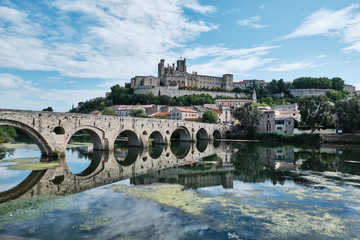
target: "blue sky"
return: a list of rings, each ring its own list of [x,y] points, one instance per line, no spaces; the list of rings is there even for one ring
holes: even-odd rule
[[[0,108],[6,108],[40,110],[51,105],[55,111],[67,111],[78,102],[104,95],[115,83],[123,86],[132,77],[138,75],[157,75],[157,63],[164,57],[166,65],[177,61],[181,56],[187,58],[188,71],[206,75],[234,74],[234,81],[240,81],[244,79],[262,79],[267,81],[283,78],[286,82],[302,76],[323,77],[340,77],[360,90],[360,0],[347,1],[331,0],[277,0],[273,1],[255,0],[230,0],[222,1],[186,0],[51,0],[44,1],[0,0]]]

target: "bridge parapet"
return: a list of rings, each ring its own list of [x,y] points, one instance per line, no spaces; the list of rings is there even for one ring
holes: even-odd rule
[[[0,109],[0,125],[5,125],[12,126],[21,130],[28,134],[40,148],[43,155],[49,156],[53,155],[57,152],[65,152],[66,146],[74,134],[80,130],[86,130],[93,139],[94,149],[108,151],[113,150],[115,141],[119,134],[123,133],[128,137],[128,146],[135,146],[148,147],[150,135],[154,138],[155,143],[169,144],[171,136],[176,130],[179,132],[180,141],[193,141],[197,138],[204,139],[225,138],[226,132],[230,132],[230,127],[221,125],[196,122],[147,118],[139,118],[112,116],[102,116],[86,114],[62,113],[20,110]]]

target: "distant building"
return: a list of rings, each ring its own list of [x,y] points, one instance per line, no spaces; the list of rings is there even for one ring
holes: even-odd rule
[[[131,87],[152,86],[169,86],[188,87],[205,88],[209,89],[214,88],[222,88],[225,90],[233,90],[233,74],[225,74],[221,77],[205,75],[198,75],[197,72],[189,73],[187,72],[186,59],[184,58],[177,61],[176,68],[174,63],[171,65],[165,66],[165,60],[161,59],[158,65],[158,77],[148,76],[137,76],[131,79]]]
[[[350,85],[346,84],[344,86],[344,90],[348,91],[350,93],[354,93],[356,90],[355,86]]]
[[[159,112],[157,113],[156,113],[152,115],[154,118],[161,119],[165,119],[169,117],[170,117],[170,112]]]
[[[231,107],[231,108],[235,108],[240,107],[244,105],[248,102],[252,102],[252,100],[246,99],[218,99],[213,102],[216,104],[217,108],[221,105],[227,105]]]
[[[196,119],[199,118],[199,115],[197,111],[192,109],[185,108],[179,107],[177,107],[170,111],[170,114],[169,119],[178,120]]]

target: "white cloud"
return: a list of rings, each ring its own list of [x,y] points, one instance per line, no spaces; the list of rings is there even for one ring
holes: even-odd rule
[[[291,33],[285,36],[284,39],[288,39],[293,38],[307,36],[319,35],[323,35],[331,37],[337,37],[341,41],[351,45],[343,49],[345,52],[350,53],[354,52],[356,53],[360,53],[360,14],[357,10],[360,5],[358,4],[351,4],[350,6],[340,10],[336,11],[322,9],[312,14],[306,18],[304,22]]]
[[[241,57],[249,55],[265,55],[269,53],[269,50],[280,47],[281,46],[260,46],[252,48],[248,48],[232,49],[221,46],[223,45],[220,45],[216,46],[200,46],[193,49],[188,49],[184,51],[183,56],[184,56],[189,59],[196,59],[202,57],[219,57],[223,58],[234,57]]]
[[[173,48],[183,46],[186,42],[194,39],[202,33],[216,29],[218,26],[201,21],[188,18],[184,13],[184,9],[190,9],[202,14],[212,13],[216,11],[215,7],[202,5],[196,0],[189,1],[174,0],[170,2],[166,0],[140,1],[111,0],[107,1],[71,0],[55,0],[49,4],[50,13],[42,12],[43,16],[35,18],[33,13],[18,10],[14,8],[4,7],[0,8],[0,31],[2,35],[0,39],[0,67],[28,70],[56,71],[65,76],[87,78],[101,78],[105,79],[124,78],[129,78],[140,73],[155,74],[154,67],[160,58],[169,58],[174,55]],[[56,27],[50,29],[44,19],[53,23]]]
[[[212,13],[216,12],[216,8],[213,6],[204,6],[200,5],[198,1],[196,0],[188,0],[183,2],[184,6],[185,7],[191,9],[196,12],[198,12],[202,14]]]
[[[314,61],[313,63],[312,61],[309,62],[302,61],[304,62],[285,63],[280,64],[276,66],[266,68],[266,70],[274,72],[278,72],[289,71],[297,70],[309,68],[313,68],[319,65],[315,65]]]
[[[73,90],[51,89],[43,89],[35,87],[29,82],[24,80],[20,77],[9,74],[0,74],[0,108],[5,108],[29,110],[40,110],[49,106],[53,107],[55,111],[67,111],[71,109],[72,104],[76,104],[81,101],[85,101],[86,100],[105,95],[105,89],[87,90]]]
[[[261,21],[261,17],[259,16],[253,16],[255,17],[251,17],[247,19],[243,19],[236,22],[239,24],[239,25],[253,28],[257,29],[261,29],[262,28],[268,27],[268,25],[262,25],[257,22]]]
[[[233,49],[227,48],[223,46],[212,46],[208,47],[204,46],[200,46],[193,49],[188,49],[182,54],[189,59],[196,59],[202,57],[206,57],[211,60],[204,64],[193,65],[188,67],[190,71],[195,71],[199,74],[218,75],[222,75],[226,73],[232,73],[236,75],[247,75],[246,71],[248,71],[264,65],[268,63],[272,62],[277,59],[271,58],[265,58],[264,56],[270,53],[271,49],[277,48],[280,46],[261,46],[252,48],[244,49]]]

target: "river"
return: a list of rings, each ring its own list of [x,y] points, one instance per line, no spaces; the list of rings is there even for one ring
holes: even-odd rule
[[[213,239],[360,239],[360,145],[324,145],[320,147],[308,146],[274,145],[259,143],[222,141],[206,142],[186,143],[173,143],[169,146],[157,145],[148,149],[136,148],[120,148],[113,152],[95,152],[89,144],[75,144],[69,145],[64,159],[53,161],[41,157],[41,152],[35,144],[0,144],[0,239],[14,239],[10,237],[41,239]]]

